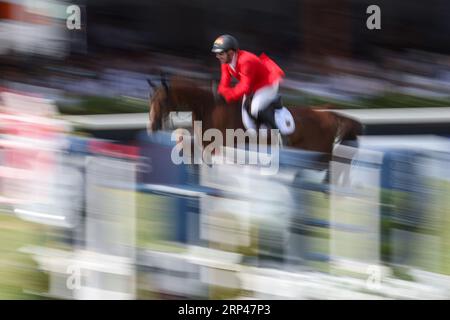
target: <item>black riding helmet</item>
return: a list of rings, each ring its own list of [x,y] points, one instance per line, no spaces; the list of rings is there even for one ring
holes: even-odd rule
[[[215,53],[218,53],[230,50],[231,49],[237,51],[239,46],[237,39],[230,35],[222,35],[216,39],[214,43],[211,51]]]

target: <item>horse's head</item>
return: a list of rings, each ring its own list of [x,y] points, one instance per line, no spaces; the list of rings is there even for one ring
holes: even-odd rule
[[[206,116],[210,114],[214,106],[214,97],[211,91],[209,83],[207,85],[179,76],[170,79],[170,86],[163,76],[161,79],[161,85],[157,85],[150,80],[147,81],[153,90],[149,100],[150,106],[148,131],[150,132],[162,129],[169,118],[171,112],[187,112],[192,114],[192,119],[196,118],[198,120],[204,121]]]
[[[170,104],[170,97],[169,88],[165,80],[161,80],[161,85],[159,86],[152,82],[151,80],[147,79],[148,83],[152,89],[149,101],[149,122],[148,131],[151,132],[163,129],[163,124],[170,112],[169,108]]]

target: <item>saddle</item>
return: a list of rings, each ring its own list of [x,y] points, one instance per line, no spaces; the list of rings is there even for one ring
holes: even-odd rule
[[[248,114],[255,122],[258,128],[259,128],[261,124],[267,125],[268,129],[278,129],[275,120],[275,111],[283,108],[282,100],[280,94],[264,109],[259,112],[256,119],[251,113],[250,110],[251,103],[254,95],[251,95],[246,98],[245,102],[244,107]]]

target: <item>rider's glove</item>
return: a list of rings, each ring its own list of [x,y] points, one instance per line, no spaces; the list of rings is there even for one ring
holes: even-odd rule
[[[227,104],[227,102],[225,98],[222,94],[218,93],[217,96],[217,100],[219,101],[216,101],[220,104]]]
[[[226,88],[219,88],[218,93],[218,94],[220,101],[226,104],[226,103],[230,103],[229,102],[227,98],[227,91],[230,89]]]

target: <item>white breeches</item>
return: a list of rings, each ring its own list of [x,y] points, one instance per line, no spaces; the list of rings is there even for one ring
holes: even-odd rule
[[[278,81],[272,85],[266,86],[261,88],[255,92],[251,104],[250,108],[250,112],[252,116],[256,118],[259,112],[269,106],[269,105],[276,97],[278,93],[279,85]],[[243,101],[243,107],[247,97],[245,95]]]

